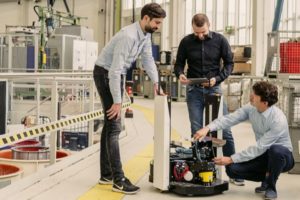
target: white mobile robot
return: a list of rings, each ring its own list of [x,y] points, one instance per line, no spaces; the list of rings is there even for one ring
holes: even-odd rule
[[[170,128],[171,130],[170,121],[171,98],[164,96],[156,96],[155,101],[154,148],[154,159],[150,166],[150,172],[149,181],[152,182],[154,187],[162,191],[170,191],[180,195],[193,196],[201,196],[219,194],[228,189],[228,181],[221,181],[221,167],[217,167],[212,160],[216,155],[220,155],[222,152],[221,148],[216,148],[211,139],[207,139],[200,142],[198,141],[193,142],[191,148],[185,148],[170,141]],[[222,115],[223,105],[223,100],[221,96],[213,95],[205,96],[206,100],[205,112],[204,113],[205,124],[218,116]],[[220,137],[223,132],[210,133],[215,137]]]

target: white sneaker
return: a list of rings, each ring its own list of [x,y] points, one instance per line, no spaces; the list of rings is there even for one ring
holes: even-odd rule
[[[235,185],[240,186],[244,186],[245,184],[245,183],[244,179],[229,179],[229,182]]]

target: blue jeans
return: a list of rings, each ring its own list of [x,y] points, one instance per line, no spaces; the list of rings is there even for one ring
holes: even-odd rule
[[[191,129],[192,137],[196,132],[196,131],[202,128],[203,126],[203,112],[205,104],[204,100],[204,96],[207,94],[222,94],[222,92],[220,86],[218,85],[211,88],[203,88],[196,86],[192,85],[188,85],[187,88],[187,104],[189,113],[189,117],[191,125]],[[235,147],[234,142],[231,131],[230,129],[227,129],[223,130],[223,139],[226,140],[226,143],[223,147],[223,155],[226,156],[230,156],[235,153]],[[228,110],[225,101],[222,102],[224,102],[223,107],[223,113],[224,115],[228,114]]]
[[[279,176],[281,172],[286,172],[292,169],[294,165],[294,159],[292,153],[287,148],[280,145],[272,145],[269,150],[268,150],[263,154],[249,161],[240,163],[235,163],[231,164],[226,167],[226,171],[227,175],[231,178],[244,179],[252,181],[258,182],[260,181],[265,183],[268,188],[272,189],[276,192],[276,183]],[[270,174],[266,177],[266,173]]]
[[[112,94],[111,94],[109,86],[108,71],[98,66],[95,66],[93,74],[96,87],[101,99],[103,109],[104,113],[104,124],[101,135],[100,150],[100,173],[101,177],[109,178],[113,178],[114,181],[118,181],[124,177],[124,173],[122,169],[122,165],[120,157],[119,142],[119,136],[121,132],[121,119],[113,119],[109,120],[105,112],[112,106],[113,102]],[[122,80],[120,84],[122,95],[123,91]]]

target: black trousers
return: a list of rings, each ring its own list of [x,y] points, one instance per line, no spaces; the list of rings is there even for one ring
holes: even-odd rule
[[[236,178],[259,182],[260,181],[266,183],[267,187],[272,189],[276,192],[276,183],[279,176],[281,172],[286,172],[292,169],[294,165],[294,159],[292,153],[287,148],[280,145],[272,145],[265,153],[258,157],[252,160],[246,162],[238,163],[234,163],[228,166],[226,170],[227,175],[231,178]]]
[[[122,169],[122,165],[120,156],[119,141],[119,136],[121,132],[121,119],[113,119],[109,120],[106,114],[106,111],[111,108],[113,104],[113,100],[112,95],[110,91],[109,84],[108,71],[103,68],[96,65],[94,69],[93,74],[94,79],[97,90],[100,96],[104,113],[104,124],[101,135],[100,150],[100,173],[101,177],[109,178],[113,178],[114,181],[117,181],[124,177],[124,173]],[[120,84],[121,91],[123,97],[123,80]]]

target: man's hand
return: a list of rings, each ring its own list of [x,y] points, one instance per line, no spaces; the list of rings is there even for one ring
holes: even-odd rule
[[[115,103],[115,105],[114,103],[108,111],[107,109],[107,113],[106,111],[109,120],[113,119],[115,116],[117,120],[120,116],[121,107],[121,103]]]
[[[233,163],[233,159],[232,161],[231,157],[216,157],[212,160],[214,161],[216,165],[225,165],[225,166],[230,164]]]
[[[203,83],[202,86],[207,87],[211,87],[215,86],[216,82],[216,78],[213,78],[209,79],[209,82]]]
[[[189,82],[189,81],[185,75],[184,74],[180,74],[179,79],[180,83],[183,84],[188,84]]]
[[[210,130],[208,127],[205,127],[201,129],[196,132],[193,137],[195,140],[200,140],[201,141],[207,134]]]
[[[165,96],[166,95],[163,91],[161,87],[160,86],[160,90],[159,91],[158,83],[154,83],[154,94],[157,95]]]

